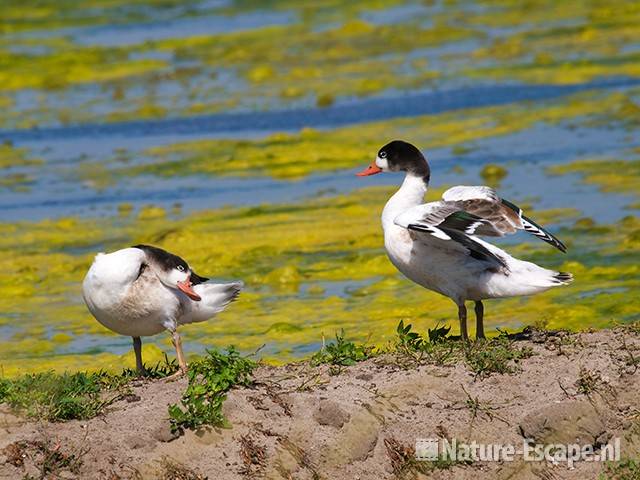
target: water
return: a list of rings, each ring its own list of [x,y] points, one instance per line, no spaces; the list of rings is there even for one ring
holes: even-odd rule
[[[312,108],[313,95],[291,101],[295,108],[284,108],[282,101],[267,98],[232,106],[219,113],[184,117],[170,111],[176,97],[181,108],[193,101],[206,102],[217,95],[249,91],[251,85],[235,70],[212,73],[202,69],[185,83],[169,78],[153,87],[160,104],[170,109],[166,119],[53,126],[56,109],[67,107],[107,115],[150,93],[144,82],[130,84],[120,105],[111,100],[103,85],[89,83],[44,96],[40,90],[20,90],[12,94],[14,112],[33,110],[44,104],[47,117],[34,128],[0,130],[0,141],[29,149],[44,164],[3,169],[3,175],[24,174],[33,178],[26,189],[0,187],[0,217],[9,239],[25,230],[25,249],[17,248],[4,256],[16,262],[3,264],[4,272],[16,272],[15,282],[0,283],[5,303],[0,310],[0,340],[5,340],[0,366],[36,370],[51,360],[57,368],[81,359],[90,366],[98,354],[122,355],[130,351],[130,339],[105,333],[84,310],[79,293],[82,275],[92,252],[132,240],[115,225],[102,239],[70,228],[65,239],[38,240],[42,232],[30,232],[32,222],[63,217],[94,218],[110,222],[122,203],[132,204],[134,213],[147,204],[162,207],[169,212],[162,226],[179,247],[197,257],[213,274],[234,277],[240,270],[248,285],[247,296],[218,321],[186,328],[186,351],[197,353],[207,346],[235,343],[245,352],[267,343],[261,354],[274,358],[308,356],[321,346],[320,338],[343,328],[362,340],[372,333],[376,341],[387,341],[399,319],[414,319],[424,325],[449,321],[455,314],[449,301],[424,292],[396,275],[383,256],[378,215],[386,199],[344,207],[353,209],[353,231],[343,237],[326,218],[296,233],[308,243],[288,243],[295,227],[287,217],[254,225],[248,217],[246,232],[234,224],[242,238],[225,236],[207,216],[196,221],[209,226],[200,237],[190,240],[188,224],[172,233],[173,224],[189,214],[224,207],[281,204],[284,213],[321,197],[330,207],[335,196],[357,194],[363,187],[399,185],[402,176],[387,174],[361,179],[354,176],[376,153],[363,148],[362,166],[310,174],[291,180],[259,175],[239,178],[204,174],[167,177],[113,175],[116,167],[149,164],[148,148],[201,139],[261,139],[278,132],[296,133],[306,127],[322,131],[383,121],[459,112],[463,121],[465,109],[529,104],[533,106],[560,104],[570,95],[587,92],[637,94],[640,79],[610,76],[594,81],[566,84],[529,84],[513,80],[481,81],[456,74],[478,47],[532,27],[526,23],[483,29],[487,37],[458,40],[432,47],[390,54],[389,59],[403,57],[404,74],[414,69],[413,60],[428,59],[428,67],[443,74],[432,88],[389,89],[370,97],[338,96],[333,106]],[[571,227],[578,216],[590,217],[600,224],[611,224],[632,213],[628,207],[638,196],[625,191],[602,192],[598,186],[583,183],[579,174],[552,176],[547,168],[583,158],[632,158],[640,142],[635,130],[600,123],[556,121],[535,123],[523,129],[428,150],[434,189],[445,185],[486,183],[480,172],[487,163],[502,165],[509,174],[496,186],[503,197],[532,205],[538,210],[573,207],[579,212],[558,218],[549,228],[553,231]],[[617,226],[601,236],[575,235],[568,239],[578,247],[566,257],[549,253],[542,263],[554,268],[577,268],[575,263],[612,265],[623,272],[599,273],[596,280],[580,270],[579,283],[566,292],[580,305],[583,318],[556,311],[562,296],[542,296],[492,308],[489,322],[498,327],[535,321],[539,315],[550,316],[561,326],[598,325],[613,307],[605,302],[634,290],[625,267],[632,248]],[[146,13],[144,20],[18,34],[33,39],[66,34],[79,45],[138,47],[148,41],[250,30],[272,25],[290,25],[302,21],[301,10],[249,10],[224,15],[217,9],[233,7],[233,2],[213,0],[193,6]],[[357,17],[372,24],[397,26],[414,20],[426,28],[449,7],[438,2],[432,6],[409,4],[358,13]],[[131,58],[163,60],[175,66],[178,62],[171,54],[132,48]],[[522,234],[496,242],[511,248],[540,247],[539,241]],[[239,253],[231,264],[218,263],[220,249]],[[483,6],[461,5],[462,14],[483,13]],[[343,23],[339,20],[311,25],[315,32]],[[495,66],[497,58],[478,59],[475,66]],[[369,224],[357,224],[362,211],[373,213]],[[171,350],[160,336],[144,341]],[[54,334],[72,332],[71,339],[55,343]],[[564,20],[556,26],[580,25],[583,19]],[[268,277],[281,269],[290,269],[292,280],[285,274]],[[317,228],[325,229],[327,238],[315,238]],[[307,222],[305,214],[297,213],[296,222]],[[346,214],[332,211],[340,222]],[[16,232],[11,229],[17,221],[23,222]],[[113,158],[126,155],[127,164]],[[602,245],[611,237],[618,244]],[[637,41],[623,51],[633,52]]]
[[[76,174],[76,167],[85,159],[107,161],[116,148],[126,149],[133,165],[146,162],[142,151],[150,147],[203,138],[261,138],[278,131],[295,132],[304,127],[331,128],[354,123],[445,112],[464,108],[504,104],[524,99],[551,99],[589,89],[623,90],[638,83],[633,80],[610,80],[592,84],[561,86],[524,86],[498,85],[440,93],[434,92],[390,98],[368,99],[323,109],[225,114],[157,121],[86,125],[18,131],[0,132],[0,139],[10,141],[18,147],[24,146],[46,159],[46,166],[18,168],[12,172],[33,172],[36,181],[27,192],[0,190],[0,220],[9,221],[25,218],[37,219],[70,215],[112,215],[121,203],[139,205],[152,203],[169,209],[178,202],[184,212],[227,205],[252,205],[270,202],[296,202],[327,189],[336,193],[346,193],[360,186],[352,177],[353,171],[313,175],[294,181],[268,178],[220,178],[205,176],[163,178],[153,177],[119,178],[97,189]],[[538,125],[523,131],[476,141],[471,153],[453,157],[448,150],[428,152],[434,168],[434,180],[441,184],[466,182],[478,178],[445,174],[453,163],[462,167],[480,166],[486,163],[533,165],[541,177],[545,166],[568,162],[586,151],[593,155],[614,154],[640,145],[640,141],[621,130],[553,125]],[[572,192],[566,191],[566,178],[558,178],[559,188],[543,198],[543,207],[574,202],[574,196],[589,192],[590,198],[598,199],[600,195],[595,187],[580,187]],[[596,202],[589,214],[600,220],[610,221],[622,214],[620,210],[605,209],[602,202]],[[525,193],[535,195],[530,182],[517,182],[519,176],[511,174],[509,181],[516,198]],[[396,180],[388,176],[378,176],[372,184],[394,184]],[[617,204],[628,202],[628,196],[617,196]]]
[[[69,32],[76,43],[87,45],[112,47],[117,46],[134,45],[150,41],[155,41],[172,38],[184,38],[199,35],[206,35],[221,34],[271,26],[290,24],[296,21],[296,15],[292,12],[258,10],[235,15],[211,15],[195,17],[186,17],[146,23],[139,23],[120,25],[108,25],[79,29]]]
[[[94,140],[103,137],[122,138],[171,135],[176,136],[226,134],[240,135],[255,132],[294,131],[305,127],[328,128],[372,121],[441,113],[460,109],[502,105],[516,102],[548,100],[588,90],[625,88],[640,85],[640,80],[622,78],[581,84],[561,85],[490,85],[451,90],[443,90],[415,95],[411,94],[392,98],[372,98],[367,100],[346,102],[325,108],[218,114],[190,117],[116,123],[79,125],[21,130],[0,131],[0,141],[9,141],[20,144],[42,141],[56,142],[61,140],[90,138]]]

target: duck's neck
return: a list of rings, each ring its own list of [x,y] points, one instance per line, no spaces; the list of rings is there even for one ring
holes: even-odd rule
[[[419,177],[411,174],[407,174],[400,188],[388,201],[382,213],[382,225],[385,230],[390,226],[394,225],[394,218],[408,209],[423,203],[427,188],[427,183],[423,177]]]

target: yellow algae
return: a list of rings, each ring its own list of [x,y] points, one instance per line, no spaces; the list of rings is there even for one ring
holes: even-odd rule
[[[0,56],[0,90],[14,90],[27,88],[48,89],[59,89],[73,84],[110,81],[126,77],[136,76],[166,68],[167,64],[163,61],[157,60],[128,60],[126,51],[119,51],[92,47],[88,48],[65,49],[58,52],[45,55],[16,54],[5,51]]]
[[[499,185],[500,181],[505,178],[508,174],[507,169],[499,165],[493,164],[486,164],[480,172],[480,176],[491,186],[495,186]]]
[[[529,81],[545,81],[559,83],[590,80],[596,76],[606,74],[610,75],[619,74],[637,75],[638,71],[634,64],[634,56],[622,53],[623,47],[640,41],[640,10],[636,2],[628,1],[619,2],[614,9],[596,2],[549,2],[545,0],[535,0],[524,5],[520,2],[493,2],[495,7],[485,12],[472,13],[464,17],[467,23],[477,28],[483,26],[491,28],[513,27],[513,33],[498,36],[491,44],[480,47],[473,52],[475,58],[496,60],[498,67],[478,70],[473,74],[516,77]]]
[[[14,147],[10,144],[6,143],[2,143],[0,146],[0,169],[21,166],[38,165],[42,163],[41,159],[32,157],[28,149],[23,147],[19,148]]]
[[[30,189],[30,185],[34,183],[35,179],[31,176],[27,174],[21,173],[12,173],[14,174],[3,175],[0,179],[0,188],[7,188],[11,190],[18,191],[27,191]]]
[[[6,34],[36,30],[54,30],[58,28],[103,24],[110,22],[127,23],[139,21],[141,9],[132,9],[130,0],[90,0],[79,2],[72,0],[40,0],[36,2],[27,3],[16,0],[3,0],[2,11],[0,18],[0,33]],[[178,5],[183,2],[177,0],[136,0],[136,4],[146,7],[167,8]]]
[[[51,337],[51,341],[55,343],[67,343],[73,340],[73,338],[71,335],[64,333],[56,333]]]
[[[548,169],[550,173],[561,175],[571,173],[577,173],[581,175],[584,182],[598,185],[602,191],[609,192],[626,192],[633,193],[637,195],[640,191],[640,159],[628,160],[621,160],[606,158],[600,159],[588,159],[575,161],[568,164],[553,166]]]
[[[190,141],[150,148],[143,152],[155,158],[155,162],[139,166],[117,168],[120,175],[154,174],[165,176],[206,174],[243,177],[265,175],[283,179],[296,179],[317,171],[337,170],[356,167],[368,163],[382,143],[395,138],[402,138],[410,141],[426,151],[433,148],[452,147],[485,138],[511,134],[525,130],[541,122],[553,124],[573,119],[591,118],[618,118],[621,106],[629,100],[625,94],[575,94],[565,100],[533,104],[526,102],[507,106],[475,108],[454,112],[376,122],[322,131],[308,129],[296,134],[276,134],[263,139],[253,140],[210,139]]]
[[[146,205],[140,209],[138,215],[138,219],[143,220],[156,219],[160,219],[166,217],[166,211],[162,208],[151,205]]]
[[[559,61],[543,65],[518,65],[502,67],[492,67],[475,70],[466,70],[465,73],[471,77],[513,78],[525,81],[535,83],[573,84],[590,82],[600,77],[611,76],[640,76],[640,55],[625,55],[614,66],[606,63],[609,59],[605,57],[593,60],[565,61]]]
[[[119,215],[123,217],[128,217],[126,216],[130,215],[134,208],[133,204],[129,203],[122,203],[118,205],[117,210]]]
[[[275,73],[274,69],[269,65],[257,65],[248,72],[247,75],[248,79],[254,82],[258,83],[263,82],[270,79],[274,77]]]
[[[23,112],[3,112],[2,122],[28,126],[57,119],[64,122],[99,118],[114,121],[226,110],[253,100],[308,99],[323,107],[349,95],[371,95],[390,88],[417,89],[444,75],[461,76],[459,68],[471,76],[565,83],[619,73],[637,75],[637,53],[622,53],[621,45],[638,43],[637,9],[628,3],[618,7],[579,2],[552,3],[534,0],[525,8],[510,0],[489,1],[490,8],[464,11],[462,3],[434,16],[430,28],[416,19],[401,25],[378,25],[358,19],[358,12],[397,4],[391,1],[340,2],[326,0],[302,7],[286,0],[275,5],[301,13],[302,23],[217,35],[164,40],[125,48],[85,48],[60,39],[40,42],[48,53],[0,55],[0,79],[5,78],[4,88],[57,89],[38,97],[38,106]],[[268,361],[285,361],[317,349],[323,334],[328,337],[343,326],[350,337],[382,345],[391,338],[399,320],[412,321],[421,331],[441,321],[457,328],[453,302],[402,279],[383,253],[379,213],[393,188],[365,188],[350,194],[286,205],[217,209],[190,214],[167,227],[165,210],[151,205],[132,216],[133,206],[123,205],[118,217],[0,224],[0,325],[11,327],[0,348],[0,366],[8,376],[27,371],[133,367],[133,357],[101,353],[60,354],[72,339],[94,334],[112,342],[114,337],[88,314],[79,295],[82,278],[97,251],[112,250],[140,242],[159,244],[187,258],[199,274],[244,279],[248,287],[239,300],[212,322],[184,327],[185,346],[193,352],[205,345],[233,345],[250,352],[265,343]],[[426,149],[449,147],[459,154],[473,141],[524,131],[540,122],[593,124],[602,121],[634,128],[638,123],[638,105],[631,95],[590,92],[561,100],[476,109],[372,123],[318,132],[312,129],[255,140],[198,140],[148,149],[156,163],[133,167],[114,159],[114,174],[269,176],[292,180],[320,171],[354,168],[368,163],[383,142],[400,136]],[[609,226],[578,218],[574,210],[526,212],[544,225],[576,222],[558,234],[571,247],[566,258],[543,243],[508,246],[507,250],[523,258],[576,274],[575,284],[533,297],[487,302],[487,329],[512,328],[544,320],[553,328],[581,329],[637,320],[639,303],[630,293],[638,290],[639,225],[630,219]],[[561,173],[583,173],[585,180],[611,191],[639,192],[631,161],[621,166],[580,165]],[[47,105],[60,92],[62,103],[73,84],[105,82],[101,93],[113,103],[107,113],[91,113],[92,108],[58,108]],[[446,71],[437,71],[429,53],[406,59],[408,53],[472,39],[480,45],[473,51],[452,55]],[[223,69],[239,77],[236,90],[209,90],[188,80],[202,74],[213,78]],[[173,351],[165,334],[144,341],[147,362]],[[19,29],[70,23],[68,18],[28,13]],[[198,66],[181,70],[169,60],[132,60],[133,55],[160,52]],[[178,83],[184,93],[168,101],[152,91],[167,81]],[[16,165],[16,152],[0,150],[0,167]],[[14,177],[15,188],[28,187],[31,176]],[[133,99],[129,89],[143,85],[149,93]],[[484,35],[483,30],[496,27],[516,33]],[[121,0],[100,0],[101,8],[121,4]],[[557,25],[556,21],[577,20],[585,25]],[[83,178],[91,184],[93,168],[89,165]],[[89,20],[80,14],[77,24],[105,19]],[[12,45],[1,39],[2,54]],[[334,22],[319,27],[319,18]],[[483,65],[464,70],[479,59]],[[22,46],[37,46],[37,42],[23,41]]]
[[[43,104],[27,111],[3,112],[0,122],[14,126],[28,126],[55,121],[65,123],[92,120],[118,121],[221,111],[266,101],[269,106],[302,98],[315,99],[317,106],[325,106],[341,97],[374,95],[391,89],[411,90],[462,77],[503,79],[562,84],[587,81],[603,76],[640,76],[638,54],[627,47],[640,43],[640,13],[635,1],[619,1],[614,8],[600,3],[572,1],[558,3],[541,0],[529,2],[489,1],[481,8],[471,8],[470,2],[452,2],[434,12],[427,7],[399,23],[384,24],[362,19],[361,13],[401,6],[403,2],[362,0],[354,2],[325,2],[301,5],[285,1],[270,3],[269,8],[292,12],[291,23],[216,34],[163,39],[121,47],[91,47],[60,36],[0,40],[0,89],[53,89],[73,98],[73,85],[100,82],[114,95],[110,104],[96,96],[83,104],[99,101],[108,109],[72,108]],[[120,11],[120,0],[105,4],[94,0],[81,7],[70,7],[67,0],[60,6],[47,1],[41,12],[31,17],[32,8],[14,4],[6,17],[0,18],[0,30],[46,29],[75,24],[127,23],[132,20],[128,12]],[[138,89],[156,90],[178,80],[182,88],[167,102],[165,96],[131,94]],[[237,77],[233,89],[206,81],[190,82],[195,75],[213,79],[223,72]],[[252,2],[217,9],[217,14],[240,14],[262,6]],[[171,3],[140,0],[133,3],[152,6],[144,13],[152,16]],[[17,53],[14,47],[43,47],[46,52]],[[451,45],[456,53],[441,53],[436,48]],[[168,53],[168,59],[157,60],[157,54]],[[25,7],[25,16],[15,17]],[[457,48],[469,41],[469,48]]]

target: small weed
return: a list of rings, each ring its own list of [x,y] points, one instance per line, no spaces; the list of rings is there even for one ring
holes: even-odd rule
[[[625,459],[615,462],[607,463],[604,469],[604,472],[599,475],[599,480],[636,480],[640,479],[640,460],[634,459]]]
[[[19,441],[8,445],[3,451],[6,456],[8,463],[18,468],[23,468],[26,462],[32,463],[38,470],[40,474],[36,477],[29,476],[25,478],[42,480],[52,478],[57,478],[58,472],[65,470],[77,474],[83,463],[83,457],[88,452],[88,448],[82,447],[75,449],[65,450],[60,443],[53,443],[47,437],[40,440]]]
[[[229,347],[226,354],[213,350],[207,350],[207,355],[202,359],[192,362],[188,371],[188,386],[181,399],[181,406],[175,404],[169,405],[169,413],[172,431],[180,431],[184,428],[195,428],[202,425],[227,426],[227,422],[222,413],[222,406],[228,391],[235,385],[249,385],[251,381],[250,376],[256,365],[253,361],[240,355],[233,347]]]
[[[312,365],[316,366],[322,364],[327,364],[338,367],[350,366],[367,359],[375,355],[373,346],[369,346],[365,344],[357,344],[351,341],[345,339],[344,330],[341,330],[340,333],[336,332],[336,338],[335,342],[330,342],[323,346],[321,350],[314,354],[311,359]]]
[[[139,377],[137,371],[130,369],[124,369],[121,374],[114,374],[104,371],[90,373],[84,372],[56,374],[52,371],[34,374],[28,374],[12,379],[0,378],[0,403],[5,402],[17,411],[24,412],[25,416],[52,421],[64,421],[74,419],[86,420],[98,415],[114,402],[124,397],[128,391],[126,387],[131,380]],[[165,361],[147,370],[147,378],[163,378],[177,371],[176,361],[169,361],[165,355]]]
[[[165,352],[164,354],[164,360],[151,367],[144,367],[144,371],[143,378],[152,379],[160,379],[168,377],[177,372],[179,368],[176,358],[170,360]],[[126,368],[122,370],[122,374],[119,376],[127,379],[140,378],[140,374],[136,369]]]
[[[509,340],[506,336],[502,335],[487,341],[464,345],[463,350],[464,358],[467,365],[477,378],[487,377],[493,373],[506,374],[511,374],[517,371],[517,363],[522,359],[528,358],[533,354],[530,347],[525,347],[519,348],[515,346],[513,341]]]
[[[558,355],[569,357],[577,349],[584,348],[579,337],[569,332],[560,330],[561,331],[550,331],[544,332],[544,344],[545,348],[551,351],[556,351]]]
[[[458,410],[467,409],[469,410],[471,417],[469,425],[470,430],[472,430],[475,420],[482,414],[490,421],[496,419],[510,426],[510,423],[504,418],[497,413],[497,410],[509,404],[494,405],[491,401],[483,401],[477,396],[473,397],[462,385],[461,387],[467,398],[464,402],[458,402],[448,405],[448,409]]]
[[[415,457],[415,452],[414,448],[402,444],[394,438],[385,438],[384,442],[387,454],[390,460],[393,471],[398,477],[402,478],[409,474],[414,475],[418,473],[428,474],[428,464],[425,462],[419,462]]]
[[[447,326],[442,326],[436,325],[435,329],[428,329],[428,335],[430,343],[438,343],[446,340],[449,333],[452,328]]]
[[[161,469],[162,469],[159,478],[161,480],[207,480],[207,477],[192,469],[167,457],[163,457],[160,461]]]
[[[582,394],[588,397],[591,401],[593,394],[597,393],[609,406],[613,406],[613,402],[617,394],[617,393],[610,383],[604,379],[599,371],[593,371],[589,370],[581,366],[578,377],[575,383],[577,394]]]
[[[428,340],[417,332],[412,331],[412,324],[405,325],[401,319],[396,329],[397,335],[397,341],[396,350],[403,357],[413,362],[418,363],[427,362],[439,365],[445,365],[454,355],[458,345],[447,336],[451,328],[449,327],[436,325],[435,329],[428,329]]]
[[[50,421],[61,421],[73,419],[89,419],[99,414],[109,405],[119,398],[119,394],[104,399],[101,394],[101,381],[98,375],[81,372],[70,374],[66,373],[61,375],[49,372],[34,374],[28,374],[13,380],[3,380],[3,400],[16,410],[24,411],[28,417],[40,418]]]
[[[415,477],[419,474],[427,474],[435,470],[446,470],[458,464],[462,464],[465,462],[459,462],[450,458],[445,455],[439,455],[437,459],[428,461],[421,461],[416,459],[415,454],[415,449],[411,446],[404,445],[392,437],[384,439],[384,444],[394,472],[397,478]]]
[[[424,338],[417,332],[412,331],[412,324],[404,325],[404,321],[402,319],[397,326],[398,346],[408,352],[418,352],[422,350],[425,344]]]
[[[623,335],[621,345],[616,350],[617,353],[623,355],[622,364],[619,368],[620,375],[626,374],[633,375],[637,371],[640,366],[640,356],[637,352],[638,348],[635,344],[628,344],[626,339]]]
[[[10,384],[9,380],[4,378],[0,377],[0,404],[3,403],[8,395]]]
[[[619,326],[622,331],[626,333],[636,335],[640,335],[640,321],[637,321],[633,322],[624,324],[620,324]]]
[[[600,373],[596,371],[590,371],[583,367],[581,367],[578,378],[575,383],[577,389],[577,393],[582,394],[589,396],[593,393],[597,391],[601,382]]]

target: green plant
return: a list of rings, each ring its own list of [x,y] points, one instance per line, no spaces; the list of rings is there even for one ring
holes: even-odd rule
[[[527,346],[520,348],[515,346],[514,342],[508,339],[506,335],[502,335],[485,342],[477,342],[470,344],[464,344],[463,349],[464,359],[469,369],[474,373],[476,377],[483,377],[491,375],[492,373],[509,374],[517,372],[517,364],[521,359],[528,358],[533,354],[531,348]]]
[[[436,325],[435,329],[428,329],[428,335],[430,343],[436,343],[445,341],[452,327],[446,326],[442,326]]]
[[[603,472],[599,475],[599,480],[636,480],[640,479],[640,460],[628,458],[615,462],[607,463]]]
[[[404,325],[404,321],[402,319],[397,326],[398,344],[402,348],[408,351],[416,352],[422,350],[425,344],[425,340],[419,333],[412,331],[412,324]]]
[[[52,421],[62,421],[72,419],[86,419],[91,418],[102,412],[104,408],[119,398],[119,393],[109,398],[101,398],[101,383],[98,375],[81,372],[70,374],[66,373],[61,375],[51,372],[45,372],[36,374],[28,374],[13,380],[3,380],[2,397],[12,408],[26,412],[27,416],[40,418]]]
[[[589,396],[593,393],[597,391],[601,383],[601,379],[600,372],[588,370],[583,365],[580,369],[578,378],[575,383],[577,393],[582,394]]]
[[[139,377],[138,371],[126,368],[119,374],[114,374],[102,370],[94,373],[83,372],[58,374],[52,371],[34,374],[28,374],[12,379],[0,378],[0,403],[5,402],[14,409],[23,412],[29,417],[41,418],[50,421],[64,421],[74,419],[89,419],[102,413],[106,407],[124,396],[128,391],[127,384],[133,379]],[[169,361],[165,355],[165,360],[146,370],[146,377],[155,379],[167,377],[178,370],[175,360]]]
[[[336,332],[336,338],[335,342],[330,342],[323,346],[321,350],[315,353],[312,357],[311,361],[312,365],[328,364],[336,366],[351,366],[358,362],[370,358],[374,353],[374,347],[363,344],[357,344],[351,341],[346,340],[344,334],[344,330],[341,330],[340,333]]]
[[[188,386],[181,398],[180,405],[173,404],[168,407],[172,431],[179,431],[185,428],[195,428],[202,425],[227,426],[227,422],[222,412],[222,405],[226,397],[226,393],[235,385],[249,385],[251,381],[251,374],[256,365],[254,361],[242,356],[233,347],[229,347],[226,354],[213,350],[207,350],[205,357],[191,363],[188,372]]]
[[[454,342],[447,336],[451,327],[437,325],[432,329],[428,329],[427,336],[428,340],[423,336],[417,332],[412,331],[412,325],[410,324],[405,326],[403,321],[400,321],[396,329],[398,338],[396,349],[402,358],[409,359],[410,362],[427,362],[439,365],[446,364],[449,359],[455,356],[456,351],[459,347],[457,342]]]
[[[163,361],[159,361],[155,365],[150,367],[144,366],[144,372],[141,376],[147,379],[160,379],[168,377],[177,372],[179,368],[176,358],[170,360],[165,352]],[[141,375],[137,369],[125,368],[120,375],[114,375],[107,373],[103,373],[105,386],[109,386],[113,385],[117,386],[119,382],[126,383],[132,379],[136,378],[140,378]]]
[[[4,402],[8,392],[9,386],[9,382],[8,380],[1,377],[0,378],[0,404]]]

